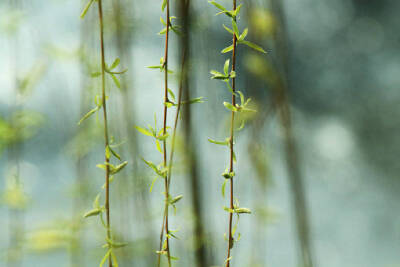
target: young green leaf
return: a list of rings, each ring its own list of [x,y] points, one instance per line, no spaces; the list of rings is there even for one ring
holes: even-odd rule
[[[218,141],[208,138],[208,141],[214,144],[221,145],[225,145],[225,146],[229,145],[229,138],[226,139],[228,140],[222,141]]]
[[[242,120],[240,126],[234,131],[240,131],[244,128],[245,124],[245,120]]]
[[[99,77],[101,74],[101,72],[93,72],[95,73],[91,73],[91,77]]]
[[[156,176],[152,181],[149,191],[150,192],[152,192],[152,190],[156,181],[158,178],[158,176]]]
[[[120,155],[116,152],[110,147],[109,148],[109,149],[114,156],[118,159],[121,160],[121,159]]]
[[[183,101],[182,104],[190,104],[201,103],[205,102],[202,100],[205,98],[201,97],[197,97],[199,98],[195,98],[188,100],[190,101]]]
[[[171,89],[168,89],[168,90],[170,97],[171,98],[174,103],[175,101],[175,95]]]
[[[247,214],[251,214],[251,210],[247,208],[237,208],[233,211],[236,213],[241,214],[245,213]]]
[[[154,137],[154,134],[148,130],[139,126],[135,126],[136,129],[141,133],[148,136]]]
[[[119,267],[118,261],[117,260],[117,256],[116,258],[115,254],[113,250],[111,250],[111,255],[113,267]]]
[[[240,44],[244,44],[258,51],[263,53],[267,53],[263,48],[251,42],[247,41],[240,41],[238,43]]]
[[[170,257],[171,260],[175,260],[175,261],[179,260],[179,257],[171,256]]]
[[[237,108],[232,105],[232,104],[227,102],[223,102],[224,105],[227,109],[232,111],[233,112],[237,112]]]
[[[85,7],[80,16],[82,20],[84,18],[89,9],[91,5],[94,1],[95,0],[90,0]]]
[[[231,60],[227,59],[224,64],[224,71],[225,75],[228,75],[229,69],[229,65],[230,61]]]
[[[111,174],[115,174],[121,171],[128,163],[129,162],[125,161],[124,162],[118,165],[113,168],[112,169],[110,172]]]
[[[235,9],[233,15],[236,17],[240,12],[240,10],[243,4],[239,4],[241,5],[237,6],[236,11]]]
[[[243,93],[241,91],[237,91],[237,92],[240,96],[241,104],[243,105],[245,102]]]
[[[168,0],[163,0],[161,9],[162,9],[163,12],[165,8],[167,4],[167,2]]]
[[[229,46],[224,48],[225,49],[221,50],[221,53],[225,53],[229,52],[233,50],[233,44]]]
[[[125,69],[121,71],[105,71],[108,72],[110,74],[114,74],[118,75],[126,73],[128,70],[129,69]]]
[[[167,25],[163,18],[160,16],[160,21],[164,26],[168,26]]]
[[[97,164],[96,167],[101,169],[106,170],[106,165],[104,164]]]
[[[117,67],[120,63],[120,59],[118,58],[116,58],[110,67],[109,70],[111,70]]]
[[[148,161],[142,158],[143,161],[152,169],[158,174],[159,172],[157,167],[153,162],[149,161]]]
[[[212,71],[211,69],[210,74],[214,76],[211,77],[211,79],[214,79],[225,80],[229,78],[229,76],[223,74],[217,71],[213,70]]]
[[[165,140],[169,137],[169,133],[167,133],[162,135],[156,136],[156,139],[161,141]]]
[[[100,106],[97,106],[91,110],[82,117],[78,123],[79,126],[81,123],[92,115],[100,109]]]
[[[175,204],[176,203],[183,198],[183,195],[180,195],[174,198],[170,201],[170,204]]]
[[[96,197],[93,203],[93,208],[100,208],[99,200],[100,198],[100,192]]]
[[[109,249],[108,250],[101,261],[99,267],[103,267],[104,264],[109,257],[111,253],[112,249],[111,248]]]
[[[128,243],[120,242],[116,242],[112,240],[107,237],[106,239],[107,243],[107,245],[106,243],[107,247],[118,248],[124,247],[128,245]]]
[[[237,26],[237,24],[233,19],[232,22],[232,27],[235,34],[238,39],[240,35],[239,33],[239,30]]]
[[[229,28],[223,24],[223,26],[229,33],[234,34],[233,30]]]
[[[239,37],[238,39],[239,41],[243,41],[247,35],[248,33],[248,28],[245,28],[245,29]]]
[[[165,102],[164,105],[168,108],[173,107],[171,106],[175,106],[178,105],[172,102]]]
[[[163,66],[161,65],[154,65],[152,66],[147,66],[147,68],[154,69],[163,69]]]
[[[120,90],[121,87],[120,82],[115,75],[111,73],[112,74],[110,74],[114,82],[118,89],[119,88]]]
[[[162,154],[163,152],[161,148],[161,145],[159,141],[160,140],[156,140],[156,146],[158,151]]]
[[[221,5],[217,3],[213,0],[212,1],[208,1],[208,2],[216,7],[222,11],[227,11],[227,9]]]
[[[222,183],[221,193],[222,191],[222,196],[225,197],[225,189],[227,181],[228,180],[224,180],[223,185]]]
[[[102,211],[101,209],[97,208],[95,209],[93,209],[89,211],[84,214],[84,218],[91,217],[91,216],[95,216],[99,215]]]
[[[167,30],[166,26],[165,28],[164,28],[159,32],[157,33],[160,35],[166,34]]]

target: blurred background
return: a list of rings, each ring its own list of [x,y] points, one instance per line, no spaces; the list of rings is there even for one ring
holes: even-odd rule
[[[399,0],[375,0],[252,0],[244,1],[238,25],[240,30],[249,27],[248,39],[262,46],[269,53],[263,54],[239,45],[237,64],[237,86],[252,102],[258,113],[248,117],[246,127],[236,137],[235,194],[242,206],[252,209],[252,214],[240,216],[238,228],[242,238],[233,248],[232,266],[400,267],[400,218],[399,207],[400,101]],[[40,1],[13,0],[0,3],[0,257],[0,266],[98,266],[104,254],[104,229],[97,217],[83,218],[104,183],[104,172],[95,166],[104,159],[101,116],[94,115],[78,127],[79,118],[95,106],[94,99],[100,92],[100,79],[91,74],[100,71],[99,29],[96,2],[82,21],[79,16],[87,2],[58,0]],[[120,89],[111,78],[107,80],[110,132],[121,155],[129,163],[111,185],[111,222],[116,239],[129,244],[116,252],[121,266],[155,266],[163,211],[163,182],[159,179],[149,193],[154,175],[140,158],[159,163],[162,159],[150,137],[139,134],[133,126],[153,125],[155,113],[161,129],[163,73],[145,67],[158,64],[164,49],[164,35],[157,34],[164,26],[160,23],[161,1],[139,1],[116,0],[104,1],[106,61],[110,64],[117,57],[121,58],[120,69],[128,68],[128,72],[118,77]],[[222,266],[225,260],[228,217],[222,206],[228,206],[228,197],[221,196],[222,174],[228,163],[228,148],[208,143],[207,138],[223,140],[228,136],[230,114],[221,104],[231,98],[223,83],[210,79],[210,69],[222,71],[224,61],[230,56],[219,52],[232,41],[222,24],[231,25],[226,15],[214,16],[219,10],[205,1],[191,1],[189,19],[189,90],[191,97],[204,97],[204,103],[184,106],[178,128],[177,144],[171,188],[172,195],[183,195],[175,214],[171,211],[170,227],[180,239],[171,241],[171,254],[179,258],[173,266]],[[176,72],[170,76],[170,88],[178,95],[181,45],[177,35],[171,35],[169,68]],[[171,1],[171,15],[177,15],[176,24],[182,24],[177,1]],[[170,108],[168,123],[172,127],[176,108]],[[221,0],[221,4],[230,7],[231,1]]]

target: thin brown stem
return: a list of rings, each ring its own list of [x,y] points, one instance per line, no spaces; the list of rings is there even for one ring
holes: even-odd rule
[[[102,7],[102,0],[98,0],[99,23],[100,29],[100,35],[101,57],[101,66],[102,88],[102,101],[104,124],[104,130],[105,147],[106,149],[109,145],[108,125],[107,116],[106,95],[105,88],[105,70],[106,66],[105,63],[104,40],[103,12]],[[109,202],[110,204],[109,181],[110,172],[109,163],[109,157],[105,156],[106,175],[105,176],[105,189],[106,193],[105,202],[106,217],[107,237],[110,241],[111,238],[110,219],[110,211]],[[112,267],[111,253],[108,258],[108,266]]]
[[[166,28],[165,49],[164,60],[163,64],[164,70],[164,104],[163,133],[165,136],[167,129],[167,108],[166,103],[169,103],[168,96],[168,50],[169,38],[170,16],[170,4],[169,0],[167,0],[166,9]],[[168,234],[169,233],[168,218],[168,212],[169,206],[168,202],[169,196],[169,187],[168,178],[167,174],[164,178],[165,192],[165,198],[164,217],[162,227],[165,231],[166,239],[166,249],[169,267],[171,265],[170,250]],[[164,138],[163,143],[163,164],[166,169],[167,166],[167,154],[166,141]],[[162,250],[163,234],[161,234],[160,243],[160,251]],[[158,266],[160,266],[160,253],[158,256]]]
[[[229,170],[231,174],[234,170],[233,166],[234,152],[234,145],[233,141],[234,135],[234,123],[235,113],[236,112],[232,111],[231,118],[230,141],[230,166]],[[228,247],[227,254],[226,267],[230,267],[230,251],[233,246],[232,225],[233,214],[231,211],[229,214],[229,232]],[[236,66],[236,46],[237,38],[234,32],[233,35],[233,39],[232,62],[232,71],[235,72]],[[234,193],[233,178],[230,178],[230,209],[233,210],[234,208],[234,203],[233,201],[234,197]],[[235,108],[236,105],[235,84],[236,79],[234,76],[232,79],[232,104]],[[236,10],[236,0],[233,0],[233,10]],[[236,22],[236,16],[232,19]]]

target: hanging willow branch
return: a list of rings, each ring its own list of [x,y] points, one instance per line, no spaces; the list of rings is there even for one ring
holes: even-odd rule
[[[214,1],[209,1],[209,3],[213,5],[221,11],[218,14],[224,14],[231,19],[231,28],[223,25],[224,28],[228,33],[232,34],[232,44],[221,51],[222,54],[232,52],[231,61],[232,59],[231,69],[229,72],[230,62],[229,58],[226,60],[223,68],[223,73],[213,70],[211,71],[212,79],[220,80],[224,82],[231,93],[231,103],[227,102],[222,103],[231,112],[230,135],[223,141],[217,141],[209,139],[210,142],[218,145],[228,146],[229,150],[229,166],[222,175],[225,179],[225,180],[222,186],[222,194],[225,195],[225,188],[227,181],[229,181],[230,189],[229,207],[223,209],[229,213],[228,231],[228,243],[227,256],[225,260],[226,267],[230,267],[230,262],[232,258],[231,253],[234,243],[240,239],[240,233],[236,238],[234,237],[239,219],[239,215],[245,213],[251,213],[250,209],[240,207],[236,197],[234,195],[234,187],[233,178],[235,177],[234,164],[236,160],[234,149],[235,115],[244,112],[254,112],[256,111],[248,107],[250,99],[246,100],[243,93],[236,88],[236,80],[237,76],[236,69],[237,47],[238,44],[244,44],[258,51],[265,53],[265,51],[259,46],[251,42],[245,40],[248,32],[247,28],[240,34],[237,22],[242,4],[237,6],[237,0],[232,0],[233,4],[233,10],[229,10],[220,4]],[[237,214],[237,220],[234,226],[233,224],[233,214]],[[240,97],[241,104],[237,104],[236,97]],[[241,125],[238,129],[242,129],[244,125],[244,120],[242,119]]]
[[[116,165],[111,163],[111,158],[113,157],[121,161],[121,157],[114,149],[116,145],[113,145],[110,138],[108,128],[107,104],[106,103],[107,98],[106,93],[106,74],[110,75],[115,84],[119,89],[120,83],[116,76],[124,73],[128,70],[118,71],[113,70],[118,67],[120,60],[119,58],[115,59],[109,67],[105,61],[104,36],[104,22],[103,15],[102,0],[94,0],[90,0],[82,12],[81,17],[83,19],[93,2],[97,1],[98,5],[99,28],[100,36],[101,62],[101,68],[100,72],[92,73],[92,77],[96,77],[101,76],[101,94],[96,96],[95,101],[96,107],[91,110],[85,115],[81,119],[78,124],[80,124],[101,109],[103,109],[105,153],[105,162],[102,164],[98,164],[97,167],[103,169],[105,172],[105,183],[103,187],[105,190],[105,202],[104,206],[100,206],[100,199],[101,193],[98,194],[95,199],[93,205],[93,209],[87,212],[84,217],[98,216],[106,230],[106,243],[103,247],[108,249],[105,254],[100,263],[102,267],[107,260],[108,262],[108,266],[112,267],[113,265],[118,266],[117,259],[114,250],[124,246],[127,244],[114,242],[111,229],[110,206],[110,183],[114,180],[114,175],[121,171],[127,164],[126,161]],[[103,220],[103,213],[106,213],[106,221]]]

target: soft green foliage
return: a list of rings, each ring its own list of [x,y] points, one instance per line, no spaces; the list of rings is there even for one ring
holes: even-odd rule
[[[19,182],[19,176],[18,178],[19,173],[17,173],[15,167],[7,175],[5,181],[5,189],[1,195],[0,202],[6,204],[10,209],[17,210],[21,210],[25,209],[28,203],[29,199],[28,195],[24,191],[23,183]]]
[[[28,232],[25,243],[26,248],[30,251],[36,253],[44,253],[48,252],[62,249],[66,249],[70,246],[70,242],[77,238],[72,235],[76,227],[75,223],[70,221],[63,221],[57,220],[35,229]]]
[[[38,84],[46,72],[47,68],[47,64],[43,61],[41,60],[37,60],[39,61],[35,62],[28,72],[22,77],[17,88],[19,99],[24,100],[32,94],[33,90]]]
[[[10,10],[7,12],[3,12],[2,15],[0,19],[0,31],[1,31],[9,35],[15,35],[17,32],[21,24],[24,19],[24,15],[26,15],[20,10],[13,9],[15,10]]]
[[[0,153],[2,148],[22,142],[23,142],[33,137],[38,131],[43,124],[44,120],[43,116],[39,113],[34,111],[29,110],[21,110],[14,112],[10,117],[8,121],[0,117]]]

